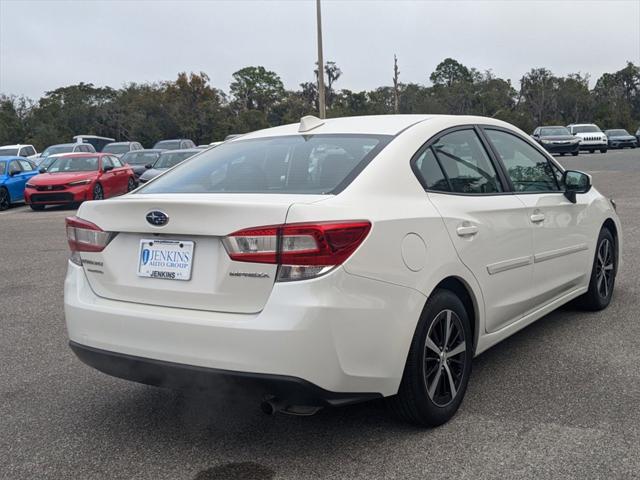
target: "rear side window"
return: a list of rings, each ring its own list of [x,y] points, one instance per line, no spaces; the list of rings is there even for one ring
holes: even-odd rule
[[[490,194],[504,191],[488,154],[474,130],[470,129],[457,131],[441,136],[432,146],[439,163],[442,167],[449,183],[451,191],[459,193],[478,194]]]
[[[515,192],[527,192],[558,191],[559,189],[556,173],[545,155],[523,140],[511,134],[496,130],[486,129],[485,132],[506,168],[509,177],[512,183]]]
[[[415,161],[415,166],[425,188],[429,190],[444,191],[449,191],[450,189],[448,182],[431,148],[427,148]]]
[[[337,193],[347,186],[379,151],[391,140],[391,136],[345,134],[341,135],[297,135],[236,141],[223,144],[213,149],[207,150],[182,164],[143,188],[139,193],[214,193],[219,192],[242,193],[291,193],[314,194]]]

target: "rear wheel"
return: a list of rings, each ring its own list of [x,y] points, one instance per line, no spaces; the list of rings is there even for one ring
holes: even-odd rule
[[[572,152],[573,157],[574,156],[578,156],[579,155],[579,151],[576,151]]]
[[[104,195],[103,190],[100,184],[96,183],[94,186],[93,191],[93,199],[96,200],[100,200],[104,199]]]
[[[455,414],[463,399],[471,372],[472,350],[472,337],[468,315],[462,302],[455,294],[448,290],[436,290],[428,301],[413,338],[398,394],[387,399],[388,405],[397,416],[406,421],[422,426],[438,426],[448,421]]]
[[[590,152],[588,153],[594,153],[595,150],[591,149],[587,150]]]
[[[607,307],[611,300],[615,284],[615,279],[617,272],[617,252],[615,240],[611,232],[607,228],[603,228],[600,232],[595,253],[589,286],[589,291],[577,299],[577,304],[585,309],[595,311],[601,310]]]
[[[35,211],[40,211],[44,210],[45,206],[46,205],[38,205],[30,204],[30,208]]]
[[[607,153],[607,149],[606,148],[604,149],[600,149],[600,153],[604,154]]]
[[[10,208],[11,202],[10,195],[7,189],[5,188],[0,188],[0,211]]]

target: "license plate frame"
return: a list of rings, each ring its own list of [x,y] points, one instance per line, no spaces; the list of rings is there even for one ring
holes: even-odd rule
[[[137,276],[143,278],[149,278],[166,280],[187,281],[191,280],[193,268],[193,260],[195,248],[195,242],[188,240],[160,239],[142,238],[139,243],[137,267]]]

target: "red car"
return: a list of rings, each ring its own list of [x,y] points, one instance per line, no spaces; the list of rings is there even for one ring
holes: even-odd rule
[[[112,155],[100,153],[74,153],[60,156],[48,167],[46,171],[30,179],[26,184],[24,194],[25,202],[34,210],[41,210],[48,205],[78,204],[86,200],[98,200],[123,194],[133,190],[136,186],[134,172],[128,165],[122,164],[118,158]]]

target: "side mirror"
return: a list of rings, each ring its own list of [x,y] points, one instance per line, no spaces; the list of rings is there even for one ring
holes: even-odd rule
[[[46,168],[42,167],[44,168],[41,168],[38,170],[40,174],[42,174],[46,173],[47,169],[46,171]]]
[[[537,138],[535,139],[539,138],[539,134],[535,133],[533,135],[532,133],[532,137]]]
[[[103,168],[103,172],[107,172],[113,170],[114,168],[114,166],[112,165],[105,165]]]
[[[145,169],[149,169],[153,168],[153,165],[149,163],[150,164],[146,164],[145,167]]]
[[[578,171],[566,170],[563,175],[562,182],[565,188],[565,195],[567,199],[573,203],[576,203],[576,194],[583,194],[589,192],[592,186],[591,176],[585,173]]]

